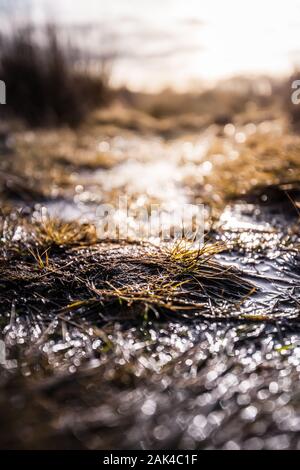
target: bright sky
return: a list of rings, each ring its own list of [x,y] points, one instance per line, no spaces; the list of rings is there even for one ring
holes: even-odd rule
[[[119,84],[124,82],[135,88],[156,88],[169,84],[182,87],[194,80],[218,79],[241,73],[247,74],[264,73],[287,74],[300,57],[300,0],[172,0],[30,0],[35,4],[35,18],[50,17],[63,22],[80,24],[101,22],[100,30],[106,34],[106,41],[120,56],[114,67],[114,81]],[[95,39],[95,34],[91,40],[96,50],[99,46],[101,38]]]

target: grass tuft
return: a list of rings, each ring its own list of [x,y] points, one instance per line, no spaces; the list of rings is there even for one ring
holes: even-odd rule
[[[31,223],[23,221],[9,229],[10,222],[6,220],[5,242],[2,248],[0,275],[2,279],[0,290],[1,308],[8,309],[11,299],[15,299],[16,312],[19,308],[31,315],[33,310],[38,309],[41,315],[45,314],[47,320],[58,315],[77,315],[102,323],[113,321],[138,321],[152,315],[158,318],[170,315],[174,318],[190,318],[201,315],[208,316],[215,315],[214,306],[226,302],[238,304],[243,298],[253,291],[253,286],[242,279],[241,274],[233,268],[224,267],[213,258],[225,248],[220,244],[208,244],[196,250],[188,244],[178,243],[171,247],[159,247],[136,245],[125,246],[111,245],[107,241],[98,244],[94,226],[73,223],[65,223],[55,219],[46,219],[39,222]]]
[[[81,224],[75,221],[66,223],[54,218],[49,218],[47,217],[33,226],[33,238],[35,239],[38,246],[51,248],[55,247],[60,248],[67,247],[90,246],[97,242],[97,235],[95,226],[91,224]]]

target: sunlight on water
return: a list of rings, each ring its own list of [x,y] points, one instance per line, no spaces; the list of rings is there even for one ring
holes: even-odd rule
[[[193,143],[181,139],[167,144],[155,138],[131,138],[125,139],[117,137],[108,141],[101,141],[99,145],[106,155],[117,156],[119,163],[109,169],[85,170],[73,175],[75,193],[72,199],[49,201],[43,205],[37,204],[35,215],[39,219],[41,209],[43,214],[62,218],[67,221],[79,219],[83,222],[90,222],[102,225],[101,219],[105,206],[110,205],[114,209],[108,219],[114,231],[116,224],[123,235],[121,238],[135,239],[140,238],[158,243],[160,238],[166,236],[169,232],[180,234],[183,229],[187,233],[198,228],[199,234],[196,238],[198,242],[204,229],[204,208],[200,205],[191,204],[189,192],[186,185],[189,180],[201,182],[204,175],[210,173],[212,169],[212,163],[205,160],[205,154],[210,144],[211,132],[205,133]],[[113,238],[113,233],[109,234]]]
[[[255,208],[255,205],[243,204],[233,206],[229,206],[225,209],[220,218],[220,223],[224,230],[235,230],[243,232],[251,239],[252,235],[251,231],[269,232],[273,231],[272,227],[270,223],[264,220],[260,221],[255,220],[254,216],[256,211],[259,216],[259,208]]]

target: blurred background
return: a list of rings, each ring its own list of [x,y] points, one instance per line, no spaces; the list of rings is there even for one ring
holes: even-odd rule
[[[63,36],[95,60],[111,54],[117,57],[112,74],[112,83],[116,86],[126,86],[135,90],[156,91],[167,86],[182,90],[202,84],[236,75],[273,74],[280,76],[289,74],[299,62],[300,56],[299,32],[300,0],[291,0],[239,2],[228,0],[224,2],[217,0],[206,1],[192,0],[185,2],[178,0],[166,0],[162,2],[158,0],[133,0],[126,2],[119,0],[108,2],[93,0],[72,2],[71,0],[60,1],[56,0],[1,0],[2,24],[9,20],[31,22],[39,26],[51,22],[56,24]]]
[[[183,3],[179,0],[153,1],[141,0],[101,2],[94,0],[72,2],[68,0],[61,2],[57,0],[0,0],[1,39],[0,46],[0,77],[7,83],[8,107],[15,115],[20,115],[32,124],[67,122],[73,125],[81,121],[90,108],[102,106],[117,97],[139,109],[156,116],[186,112],[205,114],[216,105],[207,98],[195,105],[195,95],[214,89],[250,95],[269,96],[275,92],[282,95],[290,92],[289,86],[280,87],[281,83],[297,71],[300,57],[299,26],[300,0],[295,0],[272,2],[255,0],[250,3],[238,3],[233,0],[222,2],[215,0],[209,2],[192,0]],[[193,98],[184,103],[170,98],[166,90],[177,94],[192,93]],[[137,94],[160,94],[159,102]],[[220,102],[220,116],[225,113]],[[72,107],[74,117],[67,116]],[[79,99],[84,94],[85,100]]]

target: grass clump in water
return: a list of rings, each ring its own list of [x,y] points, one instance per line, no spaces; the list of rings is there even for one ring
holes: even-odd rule
[[[91,224],[80,224],[74,221],[66,223],[58,219],[46,218],[34,225],[33,235],[37,243],[37,245],[52,248],[56,247],[61,248],[63,247],[86,246],[94,245],[97,241],[96,227]]]
[[[31,315],[34,309],[48,321],[61,314],[72,315],[76,312],[80,318],[103,324],[112,321],[136,321],[150,312],[159,318],[170,315],[180,318],[203,315],[212,316],[212,305],[220,305],[225,302],[234,303],[250,292],[253,286],[242,278],[240,273],[232,268],[225,268],[214,259],[214,255],[224,248],[220,245],[208,245],[196,250],[187,245],[180,244],[170,248],[136,245],[124,246],[97,241],[94,227],[72,223],[66,224],[57,220],[46,220],[38,223],[25,223],[19,233],[19,239],[13,235],[17,232],[12,230],[11,245],[7,244],[2,247],[2,253],[0,297],[2,301],[2,311],[10,310],[12,301],[20,312]]]

